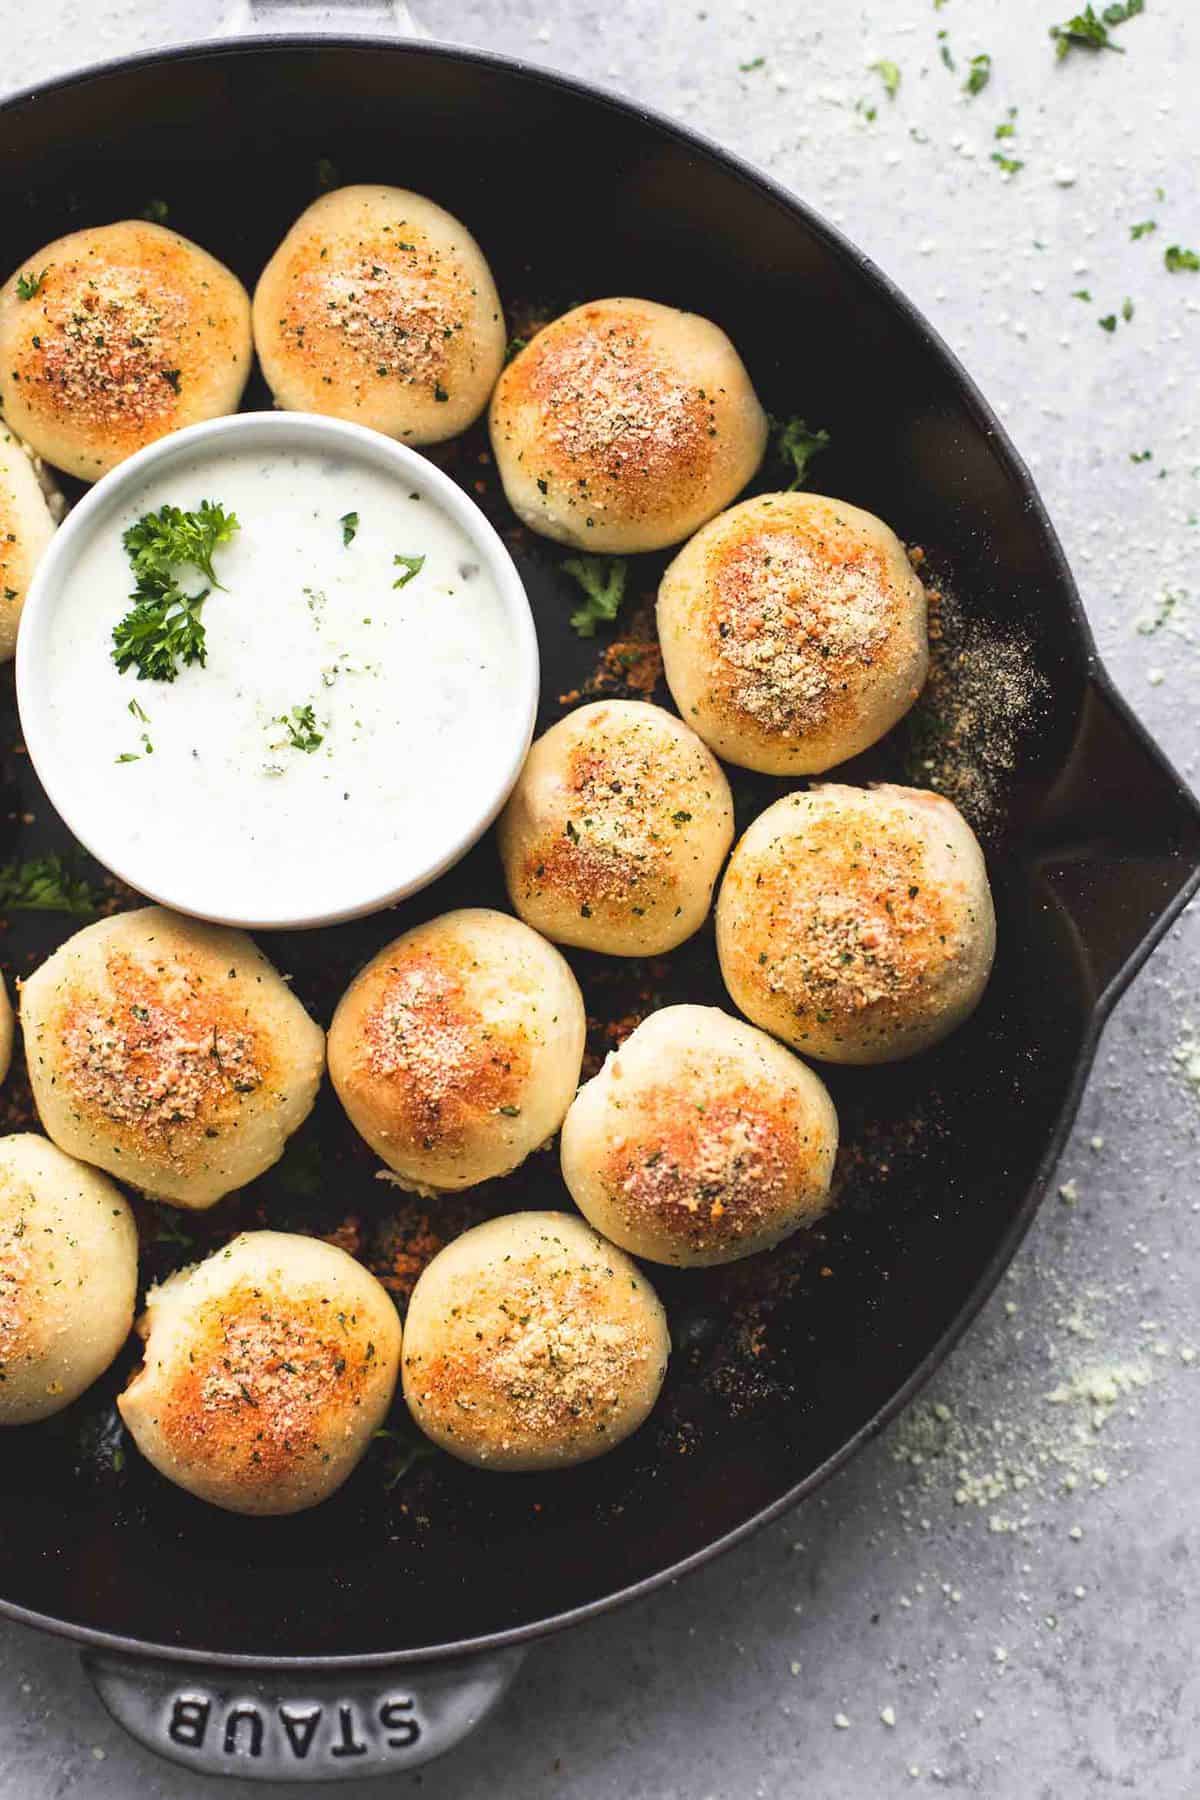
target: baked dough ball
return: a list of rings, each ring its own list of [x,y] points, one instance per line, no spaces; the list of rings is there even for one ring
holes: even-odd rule
[[[20,618],[33,573],[54,532],[63,500],[34,456],[0,418],[0,662],[10,661],[15,653]]]
[[[10,426],[53,466],[91,482],[143,446],[179,428],[236,411],[251,368],[250,298],[235,275],[206,251],[166,227],[143,221],[126,221],[74,231],[27,257],[0,290],[0,404]]]
[[[561,1149],[564,1180],[577,1206],[598,1231],[636,1256],[663,1263],[696,1267],[729,1262],[770,1247],[817,1217],[827,1206],[839,1131],[835,1110],[822,1080],[795,1056],[758,1030],[712,1006],[676,1005],[655,1012],[639,1025],[580,1091],[563,1126]]]
[[[14,1016],[6,980],[0,974],[0,1085],[6,1079],[11,1065],[14,1036]]]
[[[491,442],[508,500],[526,526],[552,539],[589,550],[622,553],[653,550],[679,542],[734,499],[756,472],[765,450],[768,423],[741,359],[722,329],[701,316],[639,299],[615,298],[582,305],[542,329],[506,368],[497,383],[490,412]]]
[[[150,1291],[137,1331],[145,1340],[143,1365],[116,1403],[141,1453],[169,1480],[211,1504],[244,1514],[287,1514],[319,1504],[343,1484],[361,1459],[390,1406],[399,1370],[401,1330],[394,1304],[379,1282],[347,1253],[318,1239],[285,1232],[246,1232],[199,1264],[178,1272]]]
[[[707,748],[681,720],[655,705],[633,701],[603,701],[573,710],[534,743],[498,826],[499,845],[512,904],[526,922],[559,942],[616,955],[645,955],[666,952],[694,934],[707,915],[716,878],[733,837],[733,806],[727,779]]]
[[[329,1034],[329,1067],[334,1086],[355,1128],[405,1184],[423,1193],[467,1188],[513,1170],[559,1128],[578,1085],[586,1027],[583,1001],[574,974],[557,950],[516,918],[485,908],[451,912],[408,931],[381,950],[354,980],[338,1005]]]
[[[0,1425],[19,1425],[47,1418],[70,1404],[109,1367],[129,1334],[137,1288],[137,1233],[130,1207],[115,1186],[97,1171],[74,1160],[39,1135],[21,1134],[0,1138]]]
[[[21,1017],[34,1100],[46,1131],[61,1148],[109,1171],[158,1199],[201,1210],[257,1177],[278,1160],[289,1137],[312,1109],[324,1062],[324,1037],[282,978],[246,935],[151,907],[99,920],[71,937],[21,987]]]
[[[925,593],[897,536],[875,516],[843,502],[805,493],[776,493],[748,500],[715,518],[681,550],[662,578],[656,611],[667,680],[679,711],[719,756],[737,764],[774,775],[821,772],[861,752],[885,734],[913,704],[925,680],[928,664]]]
[[[417,1423],[433,1441],[463,1461],[498,1470],[541,1470],[585,1462],[615,1447],[644,1421],[659,1395],[671,1347],[666,1318],[658,1298],[636,1265],[573,1214],[525,1211],[491,1220],[457,1237],[430,1262],[413,1289],[405,1326],[403,1393]]]
[[[738,842],[725,875],[717,907],[717,943],[722,973],[731,998],[751,1020],[807,1054],[839,1063],[876,1063],[907,1057],[943,1039],[974,1010],[986,986],[995,948],[995,916],[982,853],[968,825],[950,801],[931,792],[884,784],[868,790],[831,784],[788,795],[761,813]]]
[[[415,445],[436,443],[462,432],[482,413],[503,363],[507,338],[499,297],[482,251],[464,225],[432,201],[400,188],[357,184],[324,195],[307,208],[287,234],[261,276],[254,297],[254,338],[263,370],[279,407],[339,416]]]

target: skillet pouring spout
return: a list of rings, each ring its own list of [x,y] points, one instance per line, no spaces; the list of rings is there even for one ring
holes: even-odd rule
[[[1034,847],[1035,885],[1067,921],[1092,1004],[1103,1017],[1200,886],[1200,804],[1098,665],[1087,681],[1073,744],[1040,813]]]

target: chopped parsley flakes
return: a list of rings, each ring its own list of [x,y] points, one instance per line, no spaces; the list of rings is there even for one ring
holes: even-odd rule
[[[1200,256],[1193,249],[1185,249],[1178,245],[1170,245],[1164,253],[1164,262],[1168,272],[1200,271]]]
[[[895,99],[901,82],[901,72],[897,64],[893,61],[884,59],[869,65],[871,71],[878,73],[889,99]]]
[[[44,269],[37,275],[25,273],[18,275],[16,283],[16,290],[19,300],[27,301],[35,297],[40,290],[48,271]]]
[[[393,583],[393,587],[401,589],[408,585],[422,569],[426,559],[424,555],[411,556],[398,553],[393,556],[394,566],[401,568],[403,572]]]
[[[314,708],[310,702],[300,706],[292,707],[289,714],[281,715],[273,722],[282,725],[288,734],[288,742],[292,748],[311,754],[316,751],[324,740],[324,734],[318,731]]]
[[[359,516],[357,512],[350,512],[340,517],[339,521],[342,531],[342,541],[344,547],[348,547],[353,541],[359,527]]]
[[[1146,636],[1154,635],[1170,624],[1182,604],[1184,596],[1177,591],[1165,590],[1160,599],[1154,614],[1139,621],[1137,627],[1139,634]]]
[[[970,58],[968,75],[963,90],[972,96],[978,94],[987,86],[991,76],[991,57],[989,53],[980,53]]]

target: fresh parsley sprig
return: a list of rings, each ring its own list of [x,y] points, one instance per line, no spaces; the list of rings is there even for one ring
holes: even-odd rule
[[[175,567],[191,565],[199,569],[212,587],[221,587],[214,570],[212,558],[216,549],[229,541],[240,526],[236,516],[228,513],[218,504],[203,500],[194,512],[186,512],[175,506],[163,505],[157,513],[148,513],[125,531],[123,543],[138,580],[145,576],[169,576]]]
[[[99,899],[87,882],[77,874],[60,854],[51,854],[44,857],[0,865],[0,909],[14,909],[64,912],[82,917],[91,917],[98,911]]]
[[[174,682],[181,666],[206,664],[206,633],[198,613],[210,590],[193,595],[183,594],[173,582],[162,590],[144,594],[113,630],[113,659],[120,674],[135,666],[138,680]]]
[[[16,289],[18,297],[21,301],[27,301],[35,297],[41,288],[48,271],[44,269],[38,274],[22,273],[17,276]]]
[[[579,583],[586,597],[584,605],[571,614],[570,624],[579,636],[590,638],[595,635],[597,622],[610,623],[616,619],[625,595],[628,567],[625,558],[585,554],[564,560],[563,569]]]
[[[437,1447],[416,1430],[404,1431],[380,1427],[373,1433],[374,1438],[395,1447],[386,1451],[383,1467],[383,1486],[386,1491],[392,1490],[420,1463],[437,1454]]]
[[[792,467],[792,478],[785,490],[790,492],[805,484],[811,459],[828,447],[831,441],[829,433],[822,429],[811,431],[802,417],[794,415],[786,419],[771,417],[769,421],[774,452],[779,461]]]
[[[229,541],[240,526],[236,516],[206,500],[192,513],[167,504],[128,527],[122,540],[136,579],[131,608],[114,628],[112,657],[120,674],[136,667],[137,679],[173,682],[182,666],[207,663],[206,639],[200,611],[213,586],[220,588],[212,563],[216,549]],[[190,595],[180,585],[176,570],[194,566],[205,576],[210,586]]]
[[[1113,42],[1109,34],[1111,28],[1124,23],[1145,11],[1145,0],[1120,0],[1105,7],[1098,16],[1089,0],[1084,10],[1060,25],[1051,26],[1049,36],[1055,41],[1056,55],[1059,60],[1067,56],[1072,48],[1084,48],[1095,51],[1107,49],[1124,54],[1123,46]]]

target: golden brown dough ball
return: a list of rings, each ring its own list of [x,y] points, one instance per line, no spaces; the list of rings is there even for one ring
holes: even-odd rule
[[[837,1115],[823,1082],[793,1054],[762,1032],[711,1006],[678,1005],[658,1010],[643,1021],[580,1091],[564,1122],[561,1145],[563,1177],[575,1203],[598,1231],[636,1256],[663,1263],[696,1267],[729,1262],[770,1247],[819,1216],[827,1204],[838,1139]]]
[[[125,1342],[132,1324],[137,1282],[137,1234],[131,1210],[118,1189],[101,1174],[68,1156],[39,1135],[23,1134],[0,1138],[0,1427],[42,1420],[69,1405],[107,1369]]]
[[[805,493],[778,493],[751,499],[718,516],[684,546],[662,578],[656,611],[667,680],[679,711],[718,755],[741,766],[781,775],[818,773],[859,753],[882,737],[914,703],[928,668],[925,593],[897,536],[877,517],[840,501]]]
[[[717,906],[717,945],[724,982],[736,1005],[754,1022],[807,1054],[839,1063],[877,1063],[909,1056],[943,1039],[974,1010],[986,986],[995,948],[995,917],[982,852],[967,823],[949,801],[932,792],[888,785],[865,789],[830,784],[786,796],[760,815],[741,838],[729,862]]]
[[[394,1304],[376,1278],[340,1248],[307,1236],[269,1231],[245,1232],[199,1264],[180,1271],[150,1291],[138,1329],[145,1341],[143,1365],[116,1403],[141,1453],[167,1479],[207,1502],[233,1512],[260,1515],[290,1514],[317,1505],[343,1484],[361,1459],[390,1406],[399,1370],[401,1330]]]
[[[645,300],[616,297],[581,305],[541,330],[505,369],[496,386],[489,417],[493,450],[508,500],[527,527],[557,541],[594,551],[625,553],[658,549],[682,540],[734,499],[755,473],[765,450],[768,424],[742,361],[725,333],[708,319]]]
[[[251,369],[250,299],[236,276],[206,251],[168,228],[144,221],[126,221],[72,232],[27,257],[0,290],[0,405],[11,428],[52,465],[91,482],[143,446],[179,428],[236,411]]]
[[[7,1077],[11,1064],[14,1036],[14,1016],[7,983],[0,974],[0,1085]]]
[[[583,1462],[614,1448],[646,1419],[660,1392],[671,1348],[666,1318],[656,1295],[635,1264],[573,1214],[525,1212],[493,1219],[456,1238],[429,1263],[414,1288],[405,1325],[404,1396],[417,1423],[434,1442],[468,1464],[508,1471],[548,1469]]]
[[[264,270],[254,296],[254,336],[264,374],[280,407],[338,416],[414,445],[438,443],[463,431],[482,413],[505,358],[506,336],[500,301],[484,255],[465,226],[433,201],[400,188],[357,184],[323,195],[300,215]]]
[[[535,742],[497,828],[500,850],[512,904],[526,922],[558,942],[618,955],[659,954],[681,943],[698,929],[707,915],[716,878],[733,837],[733,808],[728,782],[712,754],[687,726],[662,708],[636,701],[603,701],[573,710]]]
[[[62,498],[35,457],[0,418],[0,662],[11,660],[15,653],[19,623],[28,589],[37,565],[52,536],[63,504]]]
[[[454,911],[408,931],[381,950],[354,980],[338,1005],[329,1034],[329,1074],[354,1127],[406,1185],[426,1193],[465,1188],[513,1170],[558,1129],[577,1088],[586,1028],[583,1000],[569,965],[554,947],[516,918],[486,908]]]
[[[183,1207],[204,1209],[272,1166],[312,1106],[323,1069],[324,1036],[274,968],[245,934],[151,907],[102,919],[70,937],[21,987],[21,1016],[34,1099],[46,1131],[62,1149],[111,1172],[153,1196]]]

